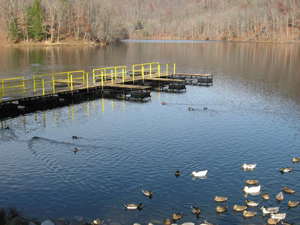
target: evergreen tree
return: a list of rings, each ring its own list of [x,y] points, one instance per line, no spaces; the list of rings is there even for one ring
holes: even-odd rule
[[[43,25],[44,14],[40,1],[42,0],[35,0],[33,5],[32,6],[28,8],[28,25],[29,23],[28,33],[29,37],[35,39],[33,40],[39,41],[44,38],[45,34],[44,36]]]
[[[19,41],[20,37],[20,31],[18,27],[18,21],[16,17],[9,25],[9,35],[10,39],[14,41],[16,44]]]

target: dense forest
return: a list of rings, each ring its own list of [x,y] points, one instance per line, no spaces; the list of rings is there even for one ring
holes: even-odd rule
[[[82,42],[105,43],[113,43],[125,38],[186,39],[209,40],[220,40],[267,41],[271,42],[300,41],[300,0],[0,0],[0,30],[10,42],[35,42],[58,43],[65,40],[72,40]]]

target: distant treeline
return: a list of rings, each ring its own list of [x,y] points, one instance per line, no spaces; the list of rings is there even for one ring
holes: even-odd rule
[[[124,38],[155,38],[178,39],[223,40],[266,41],[300,41],[300,0],[20,0],[0,0],[0,24],[8,40],[16,42],[23,41],[39,41],[43,40],[53,43],[70,37],[77,41],[90,41],[102,43],[112,43]]]

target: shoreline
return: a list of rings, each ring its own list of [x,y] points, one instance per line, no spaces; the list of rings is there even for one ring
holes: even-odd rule
[[[259,44],[257,43],[272,44],[300,44],[300,40],[278,41],[260,41],[238,40],[224,40],[226,41],[218,40],[209,40],[193,39],[187,38],[189,39],[166,38],[162,38],[144,37],[143,38],[137,37],[136,37],[132,37],[134,38],[123,39],[117,42],[117,43],[129,41],[158,41],[156,42],[162,41],[169,42],[176,41],[181,42],[179,41],[186,42],[208,42],[229,43],[254,43]],[[51,47],[72,46],[79,46],[96,47],[100,46],[101,47],[106,46],[106,44],[98,43],[90,41],[90,42],[75,41],[57,42],[53,43],[45,42],[28,42],[14,43],[10,43],[7,41],[6,43],[0,44],[0,47]],[[110,45],[112,44],[107,44]]]

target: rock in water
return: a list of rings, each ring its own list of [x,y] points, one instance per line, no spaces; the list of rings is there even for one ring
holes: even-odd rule
[[[82,216],[76,216],[73,220],[72,225],[86,225],[87,223]]]
[[[35,223],[31,222],[27,225],[37,225]]]
[[[48,220],[47,220],[41,223],[43,224],[40,225],[55,225],[52,221]]]

